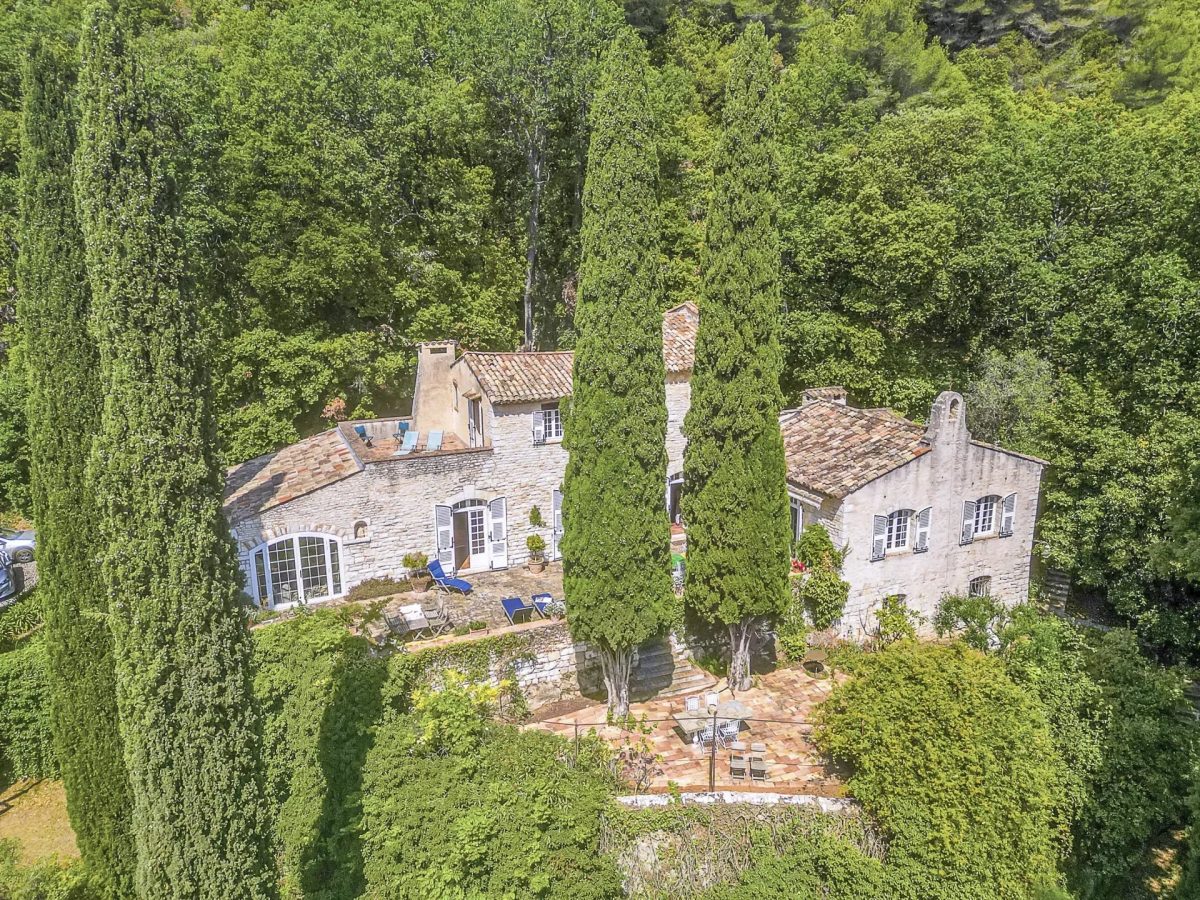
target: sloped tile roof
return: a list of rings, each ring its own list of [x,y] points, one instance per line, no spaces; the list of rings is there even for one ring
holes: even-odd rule
[[[843,497],[892,470],[928,452],[930,448],[924,441],[924,428],[893,413],[858,409],[826,400],[818,400],[781,415],[781,428],[784,438],[788,479],[800,487],[837,498]]]
[[[699,321],[699,311],[695,303],[689,301],[665,311],[663,327],[663,345],[666,370],[670,373],[684,374],[692,371],[694,364],[696,338]]]
[[[228,471],[224,507],[227,519],[233,525],[242,520],[339,481],[360,471],[363,467],[336,428],[302,440],[296,443],[233,467]]]
[[[467,351],[460,360],[468,365],[492,403],[503,404],[538,402],[559,399],[572,395],[573,352],[485,352]],[[663,330],[663,345],[666,370],[671,373],[688,374],[693,369],[699,313],[695,304],[689,301],[664,312]]]
[[[559,399],[570,395],[572,391],[572,375],[573,353],[568,351],[558,352],[527,352],[505,353],[469,352],[464,354],[461,361],[468,365],[479,381],[483,390],[493,403],[503,404],[531,402]]]

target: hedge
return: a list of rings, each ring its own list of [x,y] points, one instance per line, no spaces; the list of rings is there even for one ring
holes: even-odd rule
[[[35,635],[8,652],[0,653],[0,771],[12,778],[58,777],[59,769],[53,746],[49,709],[49,689],[45,643],[41,635]]]

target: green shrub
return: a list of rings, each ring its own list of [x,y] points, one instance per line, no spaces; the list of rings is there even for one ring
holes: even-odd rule
[[[1038,879],[1054,878],[1056,811],[1061,809],[1059,762],[1041,708],[1005,674],[1002,663],[959,644],[944,646],[905,642],[862,659],[856,678],[837,687],[818,712],[816,739],[823,752],[850,769],[848,788],[878,822],[890,840],[887,863],[897,900],[1026,900]]]
[[[794,555],[808,569],[828,567],[840,573],[844,561],[846,550],[839,551],[834,545],[827,529],[819,523],[813,523],[806,527],[802,532],[794,547]]]
[[[43,620],[42,608],[38,598],[38,593],[35,589],[0,611],[0,652],[10,649],[22,638],[40,626]]]
[[[535,505],[531,507],[529,514],[529,523],[531,527],[539,528],[545,526],[545,522],[539,507]]]
[[[29,866],[22,865],[18,860],[18,848],[16,842],[11,840],[0,840],[0,898],[7,900],[101,900],[101,894],[90,887],[81,860],[60,861],[56,860],[45,860]]]
[[[58,765],[52,742],[46,650],[43,638],[39,633],[8,652],[0,653],[0,770],[12,777],[57,777]]]
[[[762,900],[776,897],[791,900],[876,900],[885,895],[886,876],[884,867],[878,860],[866,855],[850,842],[824,831],[800,832],[791,837],[791,846],[783,853],[776,853],[770,836],[762,835],[754,849],[752,866],[742,873],[736,886],[715,888],[704,895],[705,900]]]
[[[999,635],[1007,621],[1007,610],[1001,602],[988,596],[971,597],[960,595],[944,595],[941,600],[933,620],[934,627],[940,637],[961,632],[962,639],[970,646],[983,652],[993,648],[999,643]]]
[[[776,627],[776,644],[779,651],[788,662],[797,662],[803,658],[808,648],[809,629],[802,606],[798,603],[790,603]]]
[[[600,814],[610,799],[611,781],[599,773],[567,767],[567,744],[554,735],[487,724],[478,714],[479,697],[451,678],[446,692],[419,701],[416,713],[388,717],[380,727],[367,763],[364,801],[363,842],[368,896],[399,898],[455,897],[528,897],[597,900],[621,896],[620,881],[612,862],[598,852]]]
[[[816,629],[823,630],[832,626],[842,615],[848,598],[850,585],[840,577],[835,569],[825,566],[820,566],[809,572],[804,576],[799,588],[798,596]]]
[[[908,608],[904,595],[891,595],[884,598],[880,608],[875,611],[876,625],[873,642],[877,648],[883,648],[902,640],[913,640],[916,636],[916,629],[921,620],[920,616]]]
[[[529,534],[526,539],[526,546],[530,553],[535,556],[543,553],[546,547],[546,542],[542,536],[538,534]]]
[[[401,582],[389,576],[384,577],[368,579],[358,584],[350,590],[347,596],[347,601],[351,603],[362,602],[399,593],[408,592],[413,589],[411,584],[407,581]]]
[[[402,563],[407,570],[410,577],[417,575],[426,570],[428,565],[428,556],[424,552],[408,552],[403,556]]]

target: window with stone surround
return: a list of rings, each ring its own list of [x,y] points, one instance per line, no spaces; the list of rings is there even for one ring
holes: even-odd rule
[[[973,598],[986,597],[990,596],[991,592],[991,576],[979,576],[970,580],[968,588],[968,596]]]

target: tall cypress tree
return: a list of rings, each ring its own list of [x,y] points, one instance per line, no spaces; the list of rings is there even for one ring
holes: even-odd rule
[[[222,475],[218,462],[206,344],[185,266],[177,187],[172,176],[165,125],[157,120],[131,47],[108,7],[98,3],[85,13],[79,91],[80,121],[76,168],[76,193],[92,292],[92,327],[99,351],[103,413],[90,464],[103,516],[100,546],[115,650],[118,708],[133,799],[133,823],[137,852],[136,890],[142,900],[247,900],[275,894],[269,825],[264,801],[260,727],[252,702],[250,642],[242,608],[234,549],[221,511]]]
[[[669,525],[663,497],[666,474],[666,420],[657,200],[657,163],[644,51],[634,31],[622,29],[604,56],[593,106],[594,116],[583,201],[580,283],[576,320],[579,335],[574,361],[573,396],[563,441],[570,454],[564,480],[564,586],[573,636],[594,644],[600,650],[610,709],[620,716],[627,712],[632,649],[662,628],[670,595]]]
[[[111,640],[105,620],[106,599],[94,550],[100,517],[85,469],[101,411],[97,356],[88,331],[90,299],[72,181],[75,132],[71,103],[74,69],[41,42],[33,43],[24,68],[19,190],[21,252],[18,260],[19,308],[28,366],[28,419],[34,511],[38,525],[39,589],[45,615],[51,686],[52,729],[67,795],[69,816],[82,854],[97,884],[112,898],[132,895],[135,850],[130,825],[132,803],[119,734]]]
[[[749,687],[750,638],[760,618],[780,613],[786,607],[790,541],[784,453],[780,427],[782,355],[778,335],[780,296],[780,253],[777,225],[774,70],[770,46],[761,23],[751,23],[736,44],[726,91],[722,131],[714,161],[714,184],[703,257],[701,305],[690,409],[685,421],[686,446],[683,512],[689,533],[685,600],[700,617],[728,628],[731,646],[730,686],[740,690]]]

